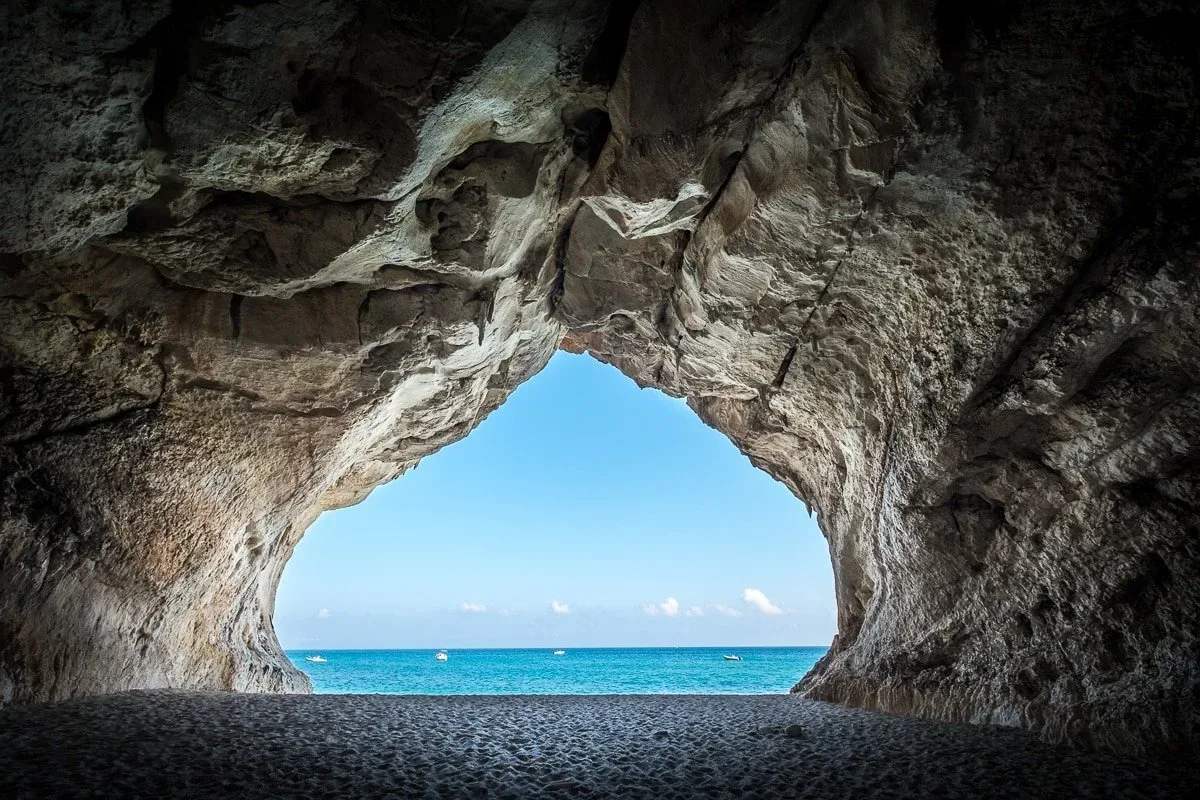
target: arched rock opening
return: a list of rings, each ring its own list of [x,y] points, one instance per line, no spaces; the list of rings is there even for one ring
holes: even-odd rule
[[[0,277],[0,697],[22,702],[141,686],[302,690],[269,625],[275,584],[292,547],[320,511],[348,504],[467,431],[562,346],[591,352],[641,382],[681,396],[761,466],[819,509],[836,574],[841,631],[828,658],[798,687],[810,696],[924,716],[1032,726],[1051,738],[1131,751],[1195,748],[1197,721],[1197,545],[1196,50],[1185,36],[1196,10],[1112,2],[969,5],[946,2],[681,3],[452,2],[398,9],[388,2],[129,6],[112,0],[75,11],[6,10],[2,273]]]

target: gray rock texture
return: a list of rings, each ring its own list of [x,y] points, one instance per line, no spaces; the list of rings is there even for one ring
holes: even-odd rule
[[[284,658],[270,624],[275,586],[294,545],[319,512],[352,503],[471,429],[560,347],[593,353],[640,382],[676,395],[818,512],[835,568],[840,632],[828,657],[796,687],[810,697],[939,719],[1029,726],[1048,738],[1128,752],[1194,752],[1200,739],[1200,441],[1198,275],[1200,52],[1188,36],[1198,11],[1188,2],[921,2],[910,0],[409,3],[339,0],[133,4],[110,1],[6,4],[0,92],[0,700],[26,702],[142,686],[304,691],[307,682]]]

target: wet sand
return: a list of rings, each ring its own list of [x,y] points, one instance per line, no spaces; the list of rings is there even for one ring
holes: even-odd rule
[[[1188,797],[1200,789],[1200,769],[1193,765],[1124,758],[1045,745],[1029,734],[1013,730],[932,723],[808,701],[794,696],[413,696],[347,695],[294,696],[154,691],[125,693],[64,703],[0,710],[0,798],[114,797],[361,798],[409,797],[536,798],[591,797],[674,799],[700,797],[779,798],[987,798]]]

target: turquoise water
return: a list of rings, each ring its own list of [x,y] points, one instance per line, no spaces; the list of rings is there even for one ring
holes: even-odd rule
[[[453,694],[758,694],[787,692],[826,653],[826,647],[768,647],[760,648],[608,648],[570,649],[558,657],[549,649],[479,649],[449,650],[447,662],[437,661],[433,650],[372,650],[286,651],[294,665],[310,676],[316,693]],[[307,662],[304,657],[319,654],[328,660],[323,663]],[[722,657],[725,653],[742,655],[743,661],[726,661]]]

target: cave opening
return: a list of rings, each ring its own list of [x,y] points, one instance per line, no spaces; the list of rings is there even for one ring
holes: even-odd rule
[[[729,440],[699,420],[684,401],[638,385],[590,356],[559,351],[539,374],[524,383],[467,437],[440,450],[355,505],[324,513],[306,532],[281,575],[273,618],[278,637],[292,664],[306,673],[318,693],[472,694],[717,693],[787,692],[824,654],[836,629],[833,577],[827,546],[814,516],[780,483],[755,467]],[[450,648],[448,663],[434,659],[439,648]],[[561,647],[569,658],[550,658]]]

